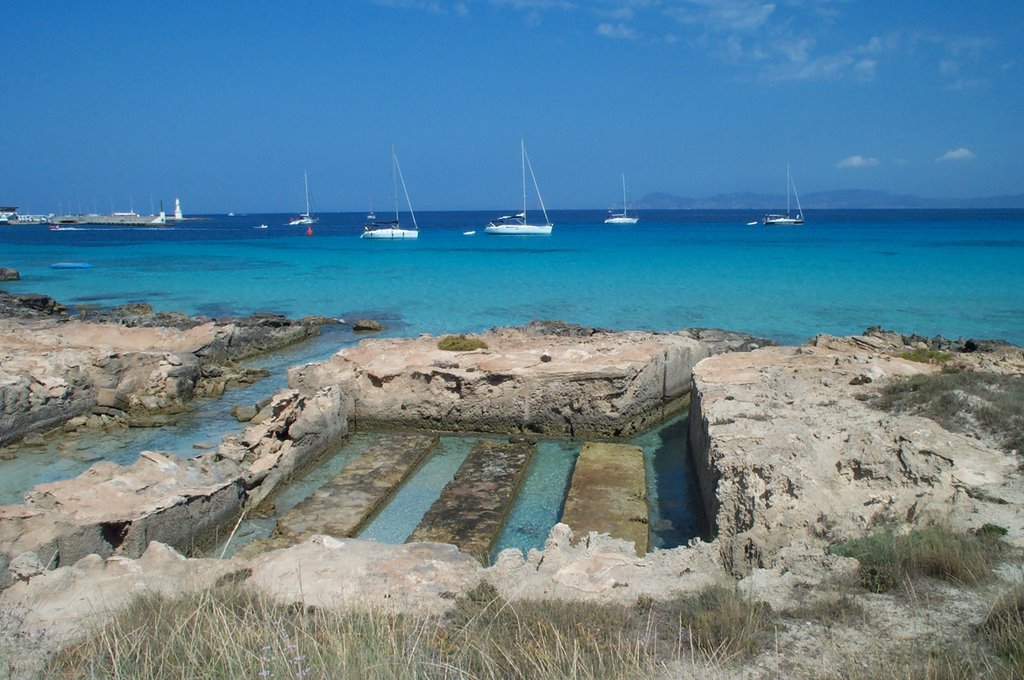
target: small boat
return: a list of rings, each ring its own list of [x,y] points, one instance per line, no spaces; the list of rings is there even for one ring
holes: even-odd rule
[[[268,225],[266,224],[260,224],[260,225],[253,227],[256,229],[268,229]]]
[[[484,229],[485,233],[491,235],[547,235],[551,234],[553,226],[548,217],[534,172],[525,149],[524,142],[521,138],[522,189],[523,197],[523,211],[514,215],[505,215],[491,221]],[[525,175],[528,167],[544,217],[544,224],[529,224],[527,219],[526,202],[526,188]]]
[[[394,199],[395,219],[388,221],[372,221],[364,224],[364,232],[359,236],[362,238],[384,240],[414,239],[418,238],[418,227],[411,203],[394,147],[392,147],[393,193]],[[413,224],[412,229],[404,228],[400,225],[398,206],[397,181],[400,177],[401,182]]]
[[[762,219],[762,224],[768,226],[795,226],[804,224],[804,218],[795,185],[792,180],[789,163],[787,166],[787,188],[786,192],[787,204],[786,214],[765,214]],[[790,210],[790,197],[791,193],[796,199],[798,210],[797,216],[791,215]]]
[[[317,218],[313,217],[310,212],[309,194],[308,187],[308,173],[304,171],[305,197],[305,212],[294,218],[289,222],[289,226],[311,225],[317,222]]]
[[[621,213],[615,213],[609,210],[609,215],[604,221],[605,224],[636,224],[638,221],[638,216],[629,216],[627,209],[627,199],[625,178],[623,173],[622,177],[623,195],[623,209]]]
[[[472,235],[473,235],[477,232],[474,230],[463,231],[463,235],[469,236]]]
[[[50,265],[50,268],[59,269],[85,269],[92,268],[93,264],[82,262],[59,262]]]
[[[754,226],[758,224],[758,221],[754,220],[756,221],[751,221],[745,224],[748,226]]]

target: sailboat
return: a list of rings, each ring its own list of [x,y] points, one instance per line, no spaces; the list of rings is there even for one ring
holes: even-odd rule
[[[765,214],[762,219],[762,224],[767,226],[776,225],[801,225],[805,222],[795,185],[791,179],[790,165],[787,163],[787,208],[785,214]],[[798,208],[798,212],[796,216],[791,215],[790,210],[790,193],[796,198]]]
[[[527,154],[523,140],[521,139],[522,182],[523,202],[523,211],[514,215],[507,215],[492,220],[484,229],[485,233],[491,235],[547,235],[551,234],[553,226],[548,218],[535,176]],[[527,168],[529,168],[531,176],[544,217],[544,224],[531,224],[527,221],[526,200],[526,186],[525,177]]]
[[[308,183],[308,173],[304,171],[305,189],[305,212],[294,218],[289,222],[289,226],[311,225],[317,222],[317,218],[311,216],[310,209]]]
[[[392,147],[393,193],[394,199],[395,219],[391,221],[373,221],[365,224],[361,238],[374,239],[414,239],[418,237],[418,228],[407,190],[394,147]],[[413,229],[402,228],[399,219],[397,185],[397,179],[400,179],[413,224]]]
[[[629,216],[627,209],[627,199],[625,178],[623,173],[622,177],[623,193],[623,208],[621,213],[615,213],[609,210],[609,215],[603,222],[607,224],[636,224],[638,221],[638,216]]]

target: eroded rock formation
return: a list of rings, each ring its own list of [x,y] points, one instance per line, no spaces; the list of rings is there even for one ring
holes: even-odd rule
[[[719,352],[769,344],[745,335],[709,330],[693,330],[676,333],[610,332],[553,322],[536,322],[525,327],[495,329],[480,336],[487,348],[464,352],[439,350],[437,338],[368,340],[340,352],[324,362],[294,368],[289,371],[289,386],[309,392],[326,385],[338,385],[351,402],[353,417],[359,426],[413,428],[511,433],[542,433],[547,435],[622,437],[632,435],[685,407],[689,396],[690,370],[699,360]]]

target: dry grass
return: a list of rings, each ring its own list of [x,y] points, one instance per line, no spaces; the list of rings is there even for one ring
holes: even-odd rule
[[[446,617],[418,617],[379,613],[339,613],[277,605],[234,584],[172,599],[152,595],[144,596],[92,637],[59,653],[46,668],[47,678],[294,678],[351,677],[369,680],[388,678],[635,678],[663,674],[670,663],[688,659],[718,665],[742,659],[758,649],[771,625],[764,607],[747,603],[728,588],[717,588],[666,603],[647,601],[635,607],[557,601],[509,602],[486,583],[461,599]]]
[[[969,371],[944,371],[935,375],[921,375],[893,381],[884,388],[876,404],[886,411],[911,413],[931,418],[950,431],[985,434],[994,438],[1006,451],[1024,454],[1024,377]]]

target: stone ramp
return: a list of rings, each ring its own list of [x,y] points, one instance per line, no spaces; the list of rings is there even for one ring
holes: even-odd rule
[[[292,509],[278,520],[275,535],[267,541],[273,549],[302,542],[316,534],[325,534],[338,538],[355,536],[371,519],[438,443],[439,439],[436,435],[414,434],[384,435],[372,444],[360,457],[350,462],[338,475]]]
[[[484,440],[476,444],[456,473],[424,516],[408,541],[452,543],[486,564],[492,547],[503,525],[505,517],[536,447],[528,442],[506,443]]]
[[[646,554],[648,547],[648,510],[646,488],[646,477],[643,451],[640,447],[620,444],[586,442],[583,446],[576,463],[561,521],[570,526],[577,537],[584,536],[589,532],[606,533],[614,537],[633,542],[638,555]]]

